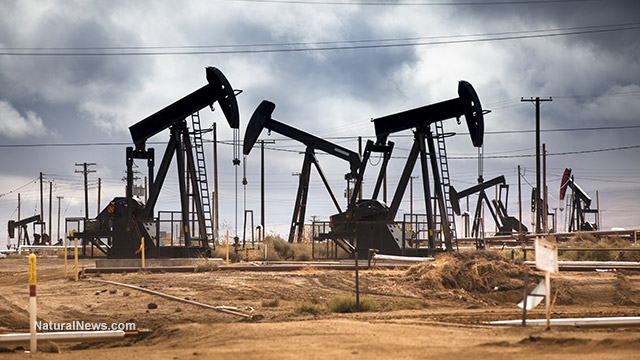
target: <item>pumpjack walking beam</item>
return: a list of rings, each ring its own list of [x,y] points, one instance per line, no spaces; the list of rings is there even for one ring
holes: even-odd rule
[[[438,206],[441,214],[446,214],[446,207],[435,156],[435,148],[433,135],[429,128],[430,124],[447,119],[465,117],[473,145],[480,148],[483,142],[484,128],[484,114],[478,97],[472,85],[465,81],[460,81],[458,88],[458,98],[445,101],[378,118],[373,120],[377,137],[379,143],[384,142],[390,134],[409,129],[414,129],[414,143],[408,158],[389,210],[387,220],[393,220],[397,212],[408,183],[410,175],[420,153],[422,176],[423,174],[423,188],[425,195],[425,204],[429,225],[428,241],[431,248],[435,248],[435,228],[432,213],[428,168],[431,165]],[[442,216],[446,250],[453,250],[451,229],[446,216]],[[430,165],[427,161],[427,147],[431,158]]]
[[[243,154],[248,156],[264,128],[298,141],[306,145],[305,156],[299,182],[291,227],[288,241],[293,242],[295,234],[300,240],[302,237],[311,168],[311,163],[315,166],[337,210],[342,213],[341,208],[324,175],[315,155],[315,150],[319,150],[349,162],[351,171],[345,175],[346,180],[357,179],[362,163],[359,154],[355,152],[298,129],[276,120],[271,117],[275,107],[274,103],[264,100],[255,110],[247,127],[243,143]]]

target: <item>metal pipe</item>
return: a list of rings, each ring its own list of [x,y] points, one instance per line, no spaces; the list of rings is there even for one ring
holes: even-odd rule
[[[38,342],[46,340],[56,342],[96,341],[119,340],[125,338],[125,332],[120,330],[116,331],[82,331],[60,332],[37,333],[37,340]],[[13,334],[4,334],[0,335],[0,344],[6,345],[13,344],[28,344],[30,337],[30,333],[15,333]]]
[[[433,261],[436,259],[432,257],[414,257],[400,256],[390,255],[378,254],[374,254],[373,257],[374,260],[388,260],[392,261],[415,262],[420,262]]]
[[[172,300],[189,304],[213,310],[225,313],[232,315],[239,316],[249,319],[253,319],[253,316],[242,313],[239,312],[239,309],[226,306],[214,306],[185,299],[171,295],[166,294],[132,285],[110,281],[93,279],[86,279],[89,281],[114,285],[121,286],[140,291],[165,298]]]
[[[550,320],[551,325],[555,327],[560,326],[589,327],[636,327],[640,326],[640,317],[604,317],[602,318],[577,318],[555,319]],[[502,321],[494,321],[488,323],[492,325],[522,325],[522,320],[506,320]],[[534,320],[526,320],[526,325],[539,326],[547,326],[547,319],[536,319]]]

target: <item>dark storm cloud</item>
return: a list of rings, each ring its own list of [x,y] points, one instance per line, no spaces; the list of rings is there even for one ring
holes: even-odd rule
[[[70,126],[74,120],[83,122],[96,116],[80,106],[89,101],[117,106],[123,103],[131,93],[139,91],[141,85],[149,75],[145,70],[153,63],[154,59],[148,59],[144,62],[132,58],[108,56],[67,56],[59,57],[41,56],[27,56],[25,57],[1,57],[0,62],[4,70],[0,76],[0,85],[4,90],[1,96],[15,105],[21,111],[36,111],[43,119],[47,128],[66,128],[70,135],[80,135],[72,130],[85,128],[81,124]],[[9,11],[15,15],[1,24],[6,28],[11,28],[15,30],[1,33],[0,42],[6,47],[27,47],[37,51],[55,52],[60,51],[83,51],[74,49],[117,46],[124,44],[134,44],[138,42],[138,35],[130,29],[124,29],[102,9],[95,8],[88,12],[82,5],[75,9],[72,5],[55,7],[49,11],[45,10],[30,12],[25,2],[24,7],[15,6]],[[55,117],[45,110],[47,106],[52,107],[65,106],[68,112]],[[85,114],[85,120],[78,117],[78,111]],[[17,29],[27,28],[30,30],[21,32]],[[44,102],[45,107],[33,102]],[[42,113],[35,108],[42,108]],[[60,50],[50,48],[67,48]]]
[[[31,111],[41,118],[51,137],[16,140],[0,137],[2,143],[31,142],[130,142],[127,127],[205,84],[203,67],[211,65],[221,68],[234,87],[245,90],[239,99],[242,130],[260,100],[267,99],[276,102],[275,118],[320,136],[347,136],[370,135],[374,132],[368,118],[456,97],[456,81],[466,79],[475,86],[484,105],[495,111],[487,116],[486,130],[533,129],[534,107],[518,100],[523,96],[555,96],[554,102],[542,105],[543,128],[594,126],[610,123],[637,124],[637,97],[616,97],[617,92],[639,91],[637,30],[620,32],[539,39],[404,48],[283,53],[179,56],[0,57],[0,100],[8,100],[21,115]],[[324,6],[197,1],[181,2],[158,1],[44,2],[15,1],[0,4],[4,16],[0,24],[0,44],[6,47],[75,47],[279,44],[483,33],[632,22],[639,18],[635,1],[596,1],[507,6],[408,7]],[[3,175],[21,176],[26,183],[40,172],[73,174],[74,162],[98,162],[99,175],[112,179],[114,194],[121,195],[120,173],[124,165],[124,146],[3,150]],[[289,220],[297,183],[290,173],[300,171],[302,160],[293,141],[283,141],[271,146],[294,152],[266,152],[268,187],[268,218]],[[552,152],[624,145],[637,142],[638,131],[606,132],[542,134]],[[549,166],[555,173],[572,166],[578,174],[588,174],[584,168],[606,165],[612,168],[638,168],[628,151],[599,156],[549,157]],[[534,136],[528,134],[485,137],[487,153],[514,154],[533,153]],[[219,146],[224,221],[233,223],[234,185],[230,145]],[[485,179],[504,173],[511,184],[517,181],[514,170],[518,164],[527,169],[527,179],[532,180],[533,159],[485,159]],[[322,154],[320,160],[341,201],[347,164]],[[462,189],[476,182],[476,161],[451,161],[452,178]],[[324,217],[334,212],[324,190],[314,185],[308,213]],[[259,150],[248,156],[249,207],[256,208]],[[475,154],[466,134],[447,141],[450,153]],[[231,139],[231,132],[218,111],[203,116],[207,128],[213,119],[218,122],[218,139]],[[395,156],[405,157],[412,140],[405,138],[396,142]],[[164,207],[174,210],[175,187],[167,186]],[[397,178],[405,161],[395,158],[389,169]],[[585,184],[589,193],[598,188],[606,195],[608,183]],[[449,120],[445,126],[452,131],[466,132],[466,127]],[[357,150],[356,140],[344,140],[341,145]],[[168,134],[162,133],[152,140],[164,142]]]

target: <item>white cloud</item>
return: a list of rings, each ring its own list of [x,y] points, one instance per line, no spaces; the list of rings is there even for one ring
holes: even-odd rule
[[[0,100],[0,135],[11,138],[21,138],[37,136],[43,136],[47,134],[47,130],[41,118],[34,111],[26,111],[23,115],[11,105],[13,104],[3,100]]]

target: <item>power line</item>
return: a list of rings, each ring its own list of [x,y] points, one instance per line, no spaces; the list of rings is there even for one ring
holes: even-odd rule
[[[128,142],[97,142],[93,143],[55,143],[33,144],[0,144],[0,148],[20,148],[43,147],[79,147],[102,146],[128,146],[132,144]],[[563,132],[586,131],[616,130],[633,129],[640,128],[640,125],[629,125],[627,126],[613,126],[595,127],[573,128],[545,129],[539,131],[543,132]],[[513,130],[491,131],[485,131],[484,135],[518,134],[523,133],[531,133],[536,131],[532,129],[527,130]],[[356,140],[359,136],[323,136],[324,139],[331,140]],[[397,134],[388,136],[390,138],[413,138],[413,134]],[[233,140],[218,140],[218,144],[229,145],[234,145]],[[296,140],[288,138],[274,138],[273,141],[296,141]],[[148,145],[165,145],[167,142],[147,142]],[[375,139],[374,135],[370,136],[362,136],[363,139]],[[467,135],[470,133],[464,132],[456,132],[457,135]],[[212,142],[211,140],[203,139],[204,142]]]
[[[454,37],[471,37],[486,36],[481,38],[471,39],[424,41],[412,41],[387,39],[375,40],[354,40],[319,43],[300,43],[305,46],[292,44],[254,45],[259,47],[266,46],[277,46],[281,48],[254,49],[244,49],[247,45],[237,45],[225,47],[234,47],[238,49],[224,50],[169,51],[129,52],[125,51],[107,52],[43,52],[31,51],[27,52],[13,51],[1,51],[0,55],[9,56],[152,56],[238,54],[275,53],[321,51],[348,50],[371,49],[403,47],[426,46],[469,43],[541,38],[574,35],[623,31],[640,29],[640,23],[623,24],[591,26],[577,28],[536,30],[495,33],[491,34],[461,36],[459,35]],[[406,41],[392,44],[365,44],[369,42],[387,42],[389,41]],[[342,43],[356,43],[361,45],[348,45],[344,46],[332,45]],[[311,45],[328,44],[332,46],[316,47]],[[284,46],[300,46],[292,48],[282,48]],[[144,50],[143,46],[138,48],[132,47],[136,50]],[[111,48],[118,51],[123,48]],[[433,38],[416,38],[420,40]],[[41,48],[45,50],[53,50],[50,48]],[[544,34],[538,32],[553,32]],[[170,49],[177,47],[166,47]],[[191,48],[201,48],[199,47],[187,47]],[[30,50],[37,50],[37,47]],[[91,48],[82,48],[91,50]]]
[[[271,3],[280,4],[313,5],[347,5],[351,6],[355,5],[362,6],[482,6],[505,5],[545,4],[556,3],[590,2],[602,0],[533,0],[511,1],[473,1],[451,2],[422,2],[416,1],[393,3],[395,2],[372,1],[329,1],[325,0],[315,1],[291,0],[225,0],[231,2]]]
[[[612,148],[598,149],[564,152],[552,153],[547,153],[547,156],[551,156],[570,155],[592,153],[613,151],[633,149],[640,148],[640,145],[634,145],[630,146],[616,147]],[[484,156],[484,158],[498,158],[502,159],[509,158],[518,158],[535,157],[535,154],[524,154],[522,155],[502,155],[488,156]],[[477,159],[477,156],[449,156],[448,159]]]
[[[11,191],[0,194],[0,197],[3,197],[14,193],[24,188],[29,185],[35,183],[37,180],[38,182],[39,177],[36,177],[36,178],[21,186]]]
[[[1,47],[5,50],[158,50],[181,49],[233,48],[281,46],[306,46],[325,45],[348,44],[379,42],[408,41],[414,41],[432,39],[460,38],[485,36],[508,35],[532,33],[539,33],[559,31],[566,31],[596,29],[611,28],[640,25],[637,21],[633,23],[624,23],[560,28],[512,31],[488,33],[445,35],[393,38],[328,41],[302,42],[276,43],[236,44],[200,45],[160,46],[113,46],[91,47]]]

